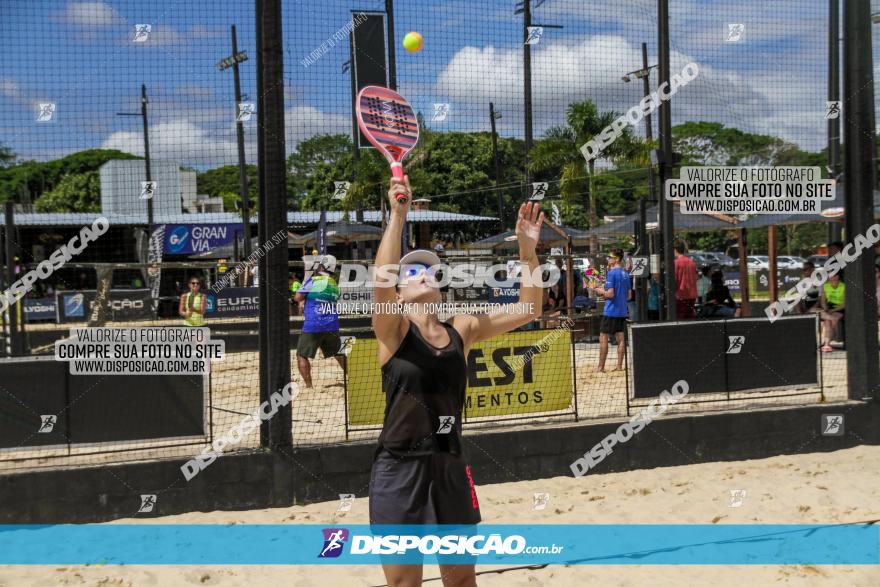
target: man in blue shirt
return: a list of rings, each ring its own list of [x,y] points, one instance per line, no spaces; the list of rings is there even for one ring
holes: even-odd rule
[[[314,274],[301,285],[294,296],[295,302],[304,302],[304,322],[297,346],[297,365],[306,388],[312,388],[311,366],[310,360],[315,358],[318,348],[322,351],[324,358],[334,357],[345,372],[345,357],[341,352],[341,340],[339,334],[340,325],[336,306],[339,296],[339,288],[328,269],[326,259],[321,258],[312,269]]]
[[[622,370],[625,356],[625,347],[624,332],[628,315],[628,301],[632,287],[630,275],[621,267],[621,261],[623,254],[621,249],[615,248],[610,251],[607,258],[608,270],[604,287],[595,288],[596,293],[602,296],[605,301],[603,315],[600,325],[600,353],[597,373],[605,372],[605,363],[608,351],[609,341],[609,334],[615,334],[617,344],[617,365],[615,371]]]

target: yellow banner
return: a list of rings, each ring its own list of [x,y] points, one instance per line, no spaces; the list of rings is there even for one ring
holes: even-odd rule
[[[571,332],[566,329],[517,331],[496,337],[473,346],[468,353],[468,381],[464,414],[467,419],[495,416],[534,414],[569,409],[573,398],[573,377],[571,359]],[[348,358],[347,404],[349,425],[381,425],[384,418],[385,396],[381,383],[381,372],[378,364],[376,339],[356,339]]]

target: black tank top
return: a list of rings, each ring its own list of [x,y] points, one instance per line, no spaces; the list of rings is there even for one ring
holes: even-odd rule
[[[467,372],[463,341],[456,330],[448,323],[441,323],[446,328],[450,341],[445,348],[437,348],[424,339],[416,326],[410,322],[409,329],[396,353],[382,368],[383,389],[386,395],[385,419],[379,441],[380,446],[397,456],[422,456],[442,451],[458,454],[462,454],[461,431],[461,417],[465,396]]]

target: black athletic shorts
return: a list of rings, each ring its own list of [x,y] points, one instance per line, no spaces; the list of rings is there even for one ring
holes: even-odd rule
[[[624,332],[626,327],[626,317],[612,317],[603,315],[600,324],[600,333],[610,334],[614,334],[618,332]]]
[[[341,340],[338,332],[334,331],[328,332],[304,332],[300,334],[297,344],[297,355],[302,357],[311,359],[315,357],[318,349],[321,349],[324,358],[329,358],[340,353],[341,345]]]
[[[444,524],[465,525],[478,524],[481,520],[479,506],[469,467],[462,456],[444,452],[438,452],[428,456],[398,457],[383,449],[379,449],[373,463],[369,491],[369,505],[370,525],[420,524]]]

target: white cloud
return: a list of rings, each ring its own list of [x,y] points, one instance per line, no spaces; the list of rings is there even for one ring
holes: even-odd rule
[[[816,88],[824,85],[813,69],[799,79],[792,70],[782,73],[776,69],[727,69],[701,62],[700,58],[674,50],[670,52],[672,74],[679,73],[686,63],[696,61],[700,67],[699,77],[680,90],[673,101],[673,120],[675,124],[690,120],[716,121],[750,132],[765,133],[795,142],[808,149],[820,149],[824,138],[824,124],[815,123],[813,110],[821,117]],[[622,112],[637,104],[643,95],[641,83],[622,83],[621,76],[642,63],[640,45],[616,34],[564,39],[532,48],[533,127],[536,139],[551,126],[563,123],[567,106],[573,102],[591,98],[602,110]],[[504,115],[500,133],[523,135],[522,48],[466,47],[459,50],[441,71],[432,91],[436,102],[448,95],[461,115],[458,130],[485,130],[483,113],[491,100]],[[655,69],[651,75],[652,88],[658,84]],[[649,63],[657,63],[656,56],[649,56]],[[643,133],[643,125],[639,125],[638,134]],[[656,135],[657,116],[653,121]]]
[[[186,120],[177,120],[151,125],[149,129],[150,151],[152,158],[178,161],[182,164],[198,166],[212,166],[228,164],[237,160],[236,141],[214,135]],[[101,149],[115,149],[141,156],[144,154],[142,133],[138,131],[116,131],[103,142]]]
[[[20,87],[17,82],[9,78],[0,78],[0,93],[6,97],[15,99],[21,97],[21,92]]]
[[[285,110],[285,141],[288,152],[292,152],[301,141],[318,134],[332,134],[341,133],[350,134],[352,125],[350,116],[333,113],[325,113],[311,106],[297,106]]]
[[[124,24],[124,20],[114,8],[103,2],[99,1],[92,2],[68,2],[66,7],[61,16],[67,23],[79,26],[87,27],[110,26]]]
[[[152,158],[176,161],[183,165],[212,168],[237,163],[237,144],[235,134],[234,118],[230,116],[228,122],[217,125],[217,117],[204,121],[204,127],[191,120],[180,119],[152,124],[149,129],[150,150]],[[311,106],[297,106],[285,110],[285,137],[287,152],[291,153],[302,140],[318,134],[349,133],[351,128],[351,120],[346,116],[333,113],[325,113]],[[100,148],[115,149],[141,156],[144,152],[142,131],[115,131],[105,139]],[[246,160],[251,163],[256,163],[256,121],[245,126]]]

